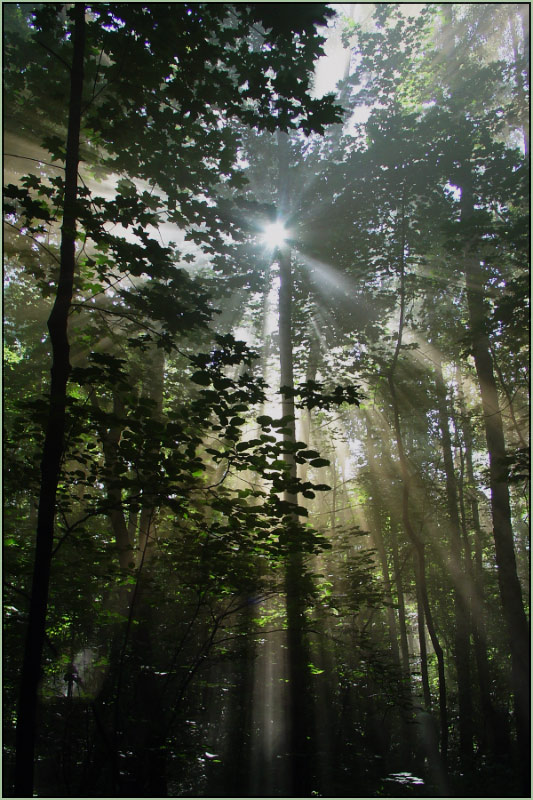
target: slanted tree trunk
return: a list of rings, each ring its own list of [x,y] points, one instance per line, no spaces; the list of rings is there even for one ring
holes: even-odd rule
[[[56,296],[48,322],[52,354],[51,378],[48,417],[41,464],[41,477],[35,555],[28,623],[20,686],[16,736],[15,796],[31,797],[33,793],[38,687],[41,676],[41,661],[45,634],[56,509],[56,498],[64,449],[67,383],[71,368],[68,332],[68,317],[72,301],[75,266],[75,244],[76,238],[79,148],[84,68],[85,34],[85,4],[78,3],[73,6],[74,21],[72,66],[70,72],[70,94],[65,169],[65,188],[60,250],[60,270]]]
[[[504,432],[486,322],[489,317],[484,295],[484,280],[479,259],[475,254],[476,241],[465,249],[465,270],[470,333],[473,357],[479,384],[489,460],[489,480],[495,553],[500,594],[510,647],[513,694],[518,746],[518,755],[525,791],[529,791],[530,778],[528,764],[530,756],[530,743],[529,632],[517,570],[514,546],[508,482],[503,468],[503,461],[506,454]],[[461,191],[461,219],[466,227],[470,224],[474,215],[474,200],[470,164],[465,164]]]

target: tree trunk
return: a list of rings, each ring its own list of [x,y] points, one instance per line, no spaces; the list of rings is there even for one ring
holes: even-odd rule
[[[448,716],[444,662],[444,654],[439,642],[431,610],[427,588],[424,544],[414,529],[411,521],[410,508],[410,477],[401,428],[399,408],[395,382],[395,372],[401,350],[405,317],[406,296],[405,283],[405,257],[407,249],[405,203],[405,196],[399,214],[400,247],[399,252],[399,295],[400,303],[399,312],[398,335],[395,349],[387,377],[393,412],[393,425],[398,453],[402,486],[402,519],[405,532],[414,549],[415,555],[417,593],[419,590],[428,630],[438,664],[439,705],[440,719],[440,754],[442,764],[438,771],[444,773],[446,769],[448,742]]]
[[[137,567],[146,562],[154,552],[153,532],[157,498],[143,489],[143,496],[141,500],[141,508],[139,524]],[[153,358],[147,373],[148,387],[147,395],[155,402],[155,406],[152,417],[157,420],[161,419],[163,400],[165,362],[163,349],[158,347],[153,350]],[[159,448],[152,447],[150,451],[156,459]],[[148,482],[151,476],[146,476]]]
[[[313,326],[309,326],[310,345],[309,356],[306,372],[306,381],[315,381],[320,357],[320,342],[317,335],[313,329]],[[300,436],[301,440],[310,446],[311,412],[309,409],[304,409],[301,415],[300,422]],[[300,464],[300,477],[302,482],[306,482],[308,473],[308,463]]]
[[[394,578],[398,600],[398,618],[400,634],[400,646],[402,658],[402,665],[404,673],[410,678],[410,663],[407,629],[405,602],[402,577],[399,557],[397,536],[396,525],[395,521],[391,520],[391,532],[392,550]]]
[[[404,528],[408,538],[414,547],[415,553],[417,588],[420,592],[420,596],[431,641],[437,658],[438,668],[440,731],[440,753],[444,770],[447,760],[448,738],[448,716],[444,662],[444,654],[438,638],[429,601],[426,578],[424,545],[412,525],[409,510],[409,500],[410,482],[407,461],[404,450],[401,432],[398,405],[394,384],[391,377],[389,377],[389,386],[391,393],[394,415],[394,425],[400,463],[400,472],[402,480],[402,516]]]
[[[477,499],[474,493],[475,484],[472,455],[472,433],[463,395],[461,374],[458,370],[459,404],[464,445],[461,455],[461,479],[459,485],[459,493],[466,568],[470,579],[472,600],[471,617],[473,640],[483,724],[479,731],[480,752],[489,752],[495,760],[502,760],[509,754],[510,744],[506,725],[502,723],[502,711],[495,706],[491,695],[492,671],[488,656],[485,617],[485,602],[483,585],[481,527]],[[468,532],[470,526],[474,532],[474,550],[473,554]],[[465,498],[464,475],[470,488],[470,496]],[[467,518],[466,498],[469,500],[470,519]],[[454,419],[454,426],[459,430],[459,421]]]
[[[418,635],[420,654],[420,667],[424,704],[427,712],[431,713],[431,694],[429,680],[427,657],[427,649],[424,612],[424,605],[420,586],[421,582],[418,574],[419,566],[417,559],[415,555],[415,564],[414,562],[415,573],[417,604],[417,619]]]
[[[308,645],[306,638],[305,596],[302,585],[304,569],[302,553],[296,548],[291,548],[288,555],[285,579],[289,676],[289,718],[288,722],[289,738],[291,792],[293,796],[310,796],[312,788],[312,762],[314,714],[310,682]],[[279,310],[280,386],[294,389],[292,338],[292,300],[293,286],[290,249],[284,244],[279,252],[280,277]],[[287,214],[288,196],[287,178],[288,174],[288,142],[286,134],[279,134],[280,177],[279,204],[282,215]],[[293,417],[285,425],[284,442],[296,442],[294,397],[282,393],[282,417]],[[284,456],[291,478],[297,478],[297,469],[293,454],[289,453]],[[286,493],[285,501],[296,503],[297,498],[294,494]]]
[[[41,662],[46,622],[56,509],[56,497],[64,448],[67,381],[70,373],[70,351],[68,335],[68,317],[72,300],[75,267],[76,209],[81,118],[85,40],[85,5],[81,3],[73,5],[74,21],[72,66],[70,73],[70,97],[65,169],[65,189],[60,251],[60,271],[56,296],[48,322],[52,353],[49,411],[41,464],[41,479],[34,565],[27,635],[21,677],[16,736],[15,796],[31,797],[33,793],[38,687],[41,676]]]
[[[437,401],[441,434],[441,441],[446,482],[446,494],[448,515],[450,523],[450,543],[449,568],[454,590],[455,629],[454,634],[454,655],[457,674],[459,714],[459,748],[462,768],[466,772],[471,769],[473,756],[473,720],[472,691],[470,669],[470,630],[469,615],[470,586],[464,569],[462,555],[461,528],[458,506],[458,497],[449,425],[449,417],[445,386],[440,359],[438,355],[435,364]]]
[[[529,632],[516,565],[513,536],[508,482],[502,468],[506,452],[503,425],[488,335],[485,327],[489,314],[484,297],[484,281],[479,259],[472,252],[473,244],[465,251],[465,269],[470,332],[473,356],[480,390],[489,463],[489,480],[495,552],[500,593],[510,646],[513,694],[518,744],[518,758],[521,765],[524,789],[529,792],[530,777],[527,766],[530,756],[529,713],[530,709],[529,668]],[[474,202],[471,173],[465,171],[462,182],[461,205],[461,220],[467,227],[474,216]]]
[[[253,733],[253,702],[254,668],[257,652],[255,640],[249,635],[253,630],[253,610],[251,605],[246,605],[241,613],[244,632],[244,640],[243,651],[236,662],[235,669],[234,687],[230,695],[230,705],[228,713],[228,740],[225,758],[226,766],[223,778],[222,796],[229,797],[246,796],[252,792],[250,776],[252,763],[251,757]],[[221,788],[220,785],[208,789],[209,793]]]
[[[387,606],[387,613],[389,629],[389,637],[392,657],[395,664],[401,666],[395,611],[393,606],[392,587],[387,556],[381,528],[381,508],[379,487],[376,480],[377,468],[375,451],[370,424],[367,417],[366,422],[366,437],[368,453],[370,481],[370,485],[373,499],[372,508],[373,523],[372,536],[379,557],[383,579],[384,594]]]
[[[108,429],[103,424],[100,428],[100,435],[104,457],[105,467],[109,474],[104,480],[109,508],[108,513],[116,543],[118,554],[119,565],[124,570],[130,569],[133,564],[133,546],[134,538],[131,534],[130,528],[125,518],[122,500],[122,489],[113,482],[118,478],[117,471],[117,449],[125,424],[125,411],[124,404],[118,390],[114,390],[113,395],[113,418]],[[92,401],[96,405],[96,399]]]
[[[288,555],[285,579],[289,676],[289,741],[291,785],[293,796],[309,796],[311,791],[310,784],[312,772],[310,765],[313,717],[310,683],[308,650],[305,632],[305,598],[302,591],[302,578],[304,569],[302,553],[293,549]],[[282,387],[294,388],[292,349],[292,283],[290,254],[285,247],[280,254],[280,290],[279,313],[280,367],[280,382]],[[294,416],[294,398],[284,395],[282,401],[282,416]],[[295,442],[295,421],[285,423],[284,441]],[[296,464],[292,454],[285,454],[285,461],[290,465],[290,476],[296,478]],[[286,493],[285,500],[296,503],[296,495]]]

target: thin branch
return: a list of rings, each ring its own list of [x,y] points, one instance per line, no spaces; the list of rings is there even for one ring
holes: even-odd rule
[[[43,42],[36,38],[36,42],[57,59],[65,66],[70,74],[71,70],[71,65],[67,62],[58,54],[47,45]]]
[[[11,153],[3,153],[4,158],[5,157],[20,158],[18,159],[28,160],[42,164],[60,170],[65,171],[65,167],[50,163],[39,159],[26,156],[23,156]]]
[[[218,486],[224,482],[228,475],[230,470],[231,462],[228,458],[228,464],[226,469],[221,479],[215,483],[208,486],[192,487],[193,488],[197,488],[201,490],[210,490]]]
[[[146,324],[141,323],[140,321],[125,313],[115,310],[102,308],[100,307],[87,305],[87,302],[81,303],[72,303],[71,308],[83,308],[87,310],[94,311],[126,319],[139,327],[144,329],[157,336],[158,332]]]
[[[26,236],[32,240],[40,247],[46,252],[60,265],[60,259],[47,247],[34,236],[6,220],[4,220],[4,224],[8,225],[18,232],[22,236]]]

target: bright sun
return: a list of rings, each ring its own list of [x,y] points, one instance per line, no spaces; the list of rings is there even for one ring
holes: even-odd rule
[[[281,222],[276,222],[268,224],[264,227],[263,232],[262,239],[268,246],[273,248],[280,247],[288,238],[288,232]]]

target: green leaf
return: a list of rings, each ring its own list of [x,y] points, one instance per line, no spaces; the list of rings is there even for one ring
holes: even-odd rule
[[[201,371],[196,371],[191,377],[191,381],[196,384],[203,386],[207,386],[211,384],[211,379],[208,373]]]
[[[310,461],[310,465],[317,468],[321,467],[328,466],[330,465],[330,461],[326,459],[322,458],[316,458]]]

